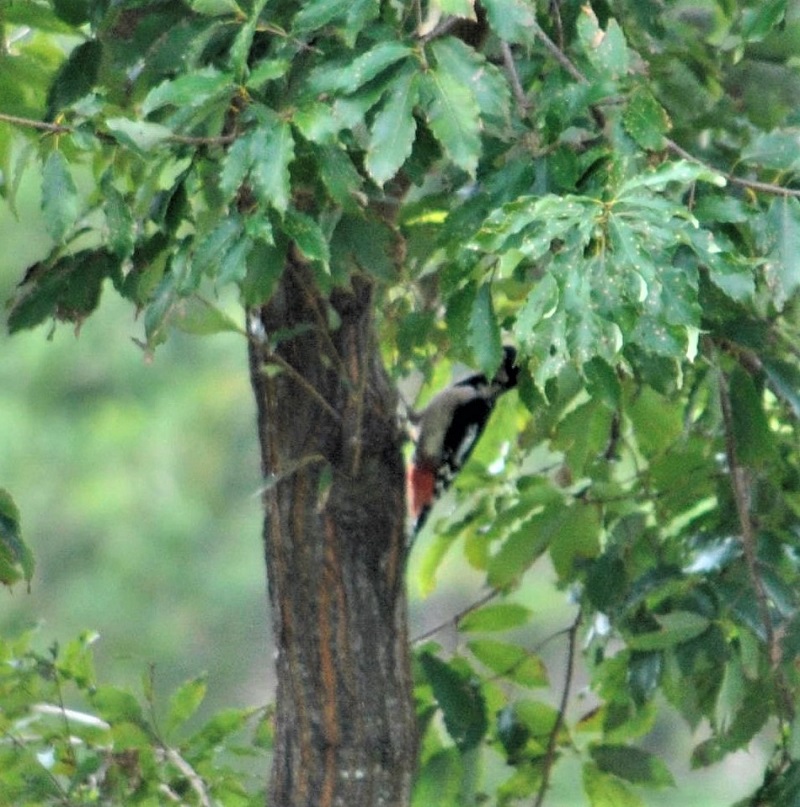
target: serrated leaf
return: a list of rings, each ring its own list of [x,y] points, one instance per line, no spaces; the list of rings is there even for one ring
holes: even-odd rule
[[[254,192],[261,202],[274,208],[282,214],[288,209],[291,191],[289,167],[294,158],[294,140],[290,125],[276,117],[266,125],[262,125],[250,139],[251,178]]]
[[[785,195],[772,200],[766,216],[766,231],[769,248],[768,258],[765,268],[765,273],[773,294],[774,302],[779,311],[783,309],[786,303],[800,288],[800,200]]]
[[[357,57],[342,67],[334,68],[327,66],[316,71],[310,78],[310,86],[316,93],[333,92],[353,93],[374,79],[385,70],[411,55],[412,51],[409,47],[398,42],[386,41],[377,44],[370,50]]]
[[[143,121],[136,121],[125,118],[118,117],[107,119],[104,124],[109,134],[121,144],[142,152],[147,152],[174,135],[173,131],[164,125]]]
[[[437,63],[444,72],[460,81],[464,86],[471,89],[481,113],[486,116],[502,119],[507,118],[509,112],[510,90],[506,79],[497,67],[486,60],[484,56],[456,38],[448,37],[434,41],[430,47]]]
[[[216,281],[220,286],[229,283],[238,283],[245,279],[247,271],[247,258],[253,246],[252,240],[246,235],[237,240],[224,255],[214,275]]]
[[[290,61],[286,59],[273,59],[260,62],[257,66],[252,69],[246,81],[246,86],[250,89],[261,89],[266,83],[283,77],[288,71],[291,65]]]
[[[647,150],[657,150],[663,148],[664,142],[664,136],[669,127],[669,120],[665,111],[652,94],[648,88],[639,87],[631,95],[623,115],[623,122],[626,130],[637,143],[641,147]]]
[[[307,258],[317,261],[327,265],[330,258],[327,240],[317,222],[307,214],[292,210],[288,210],[284,220],[284,229],[288,237],[294,241]]]
[[[500,363],[502,352],[502,343],[500,330],[494,310],[489,282],[481,285],[478,289],[473,302],[469,322],[469,345],[476,359],[481,370],[488,375],[492,375]]]
[[[47,231],[56,243],[61,243],[77,221],[80,210],[80,202],[76,186],[72,177],[65,157],[59,150],[53,150],[44,164],[42,175],[42,210]]]
[[[294,18],[292,29],[295,34],[302,34],[316,30],[338,18],[345,16],[351,4],[351,0],[312,0],[302,4],[302,8]]]
[[[525,687],[538,687],[547,686],[548,678],[545,666],[539,657],[530,653],[519,645],[487,639],[468,641],[468,648],[486,667],[503,678]]]
[[[425,112],[428,123],[435,137],[439,142],[448,158],[456,165],[471,175],[475,174],[481,150],[479,108],[472,89],[466,86],[457,78],[438,66],[421,76],[421,88],[425,103]]]
[[[134,220],[128,202],[112,183],[109,174],[102,183],[104,200],[103,207],[109,234],[109,245],[114,253],[123,260],[132,254],[135,241],[134,226]]]
[[[697,181],[706,181],[718,187],[724,187],[727,181],[719,174],[704,166],[681,160],[662,163],[653,170],[641,173],[625,181],[620,187],[617,193],[617,198],[622,199],[636,191],[646,188],[660,193],[671,183],[675,183],[685,186]]]
[[[171,732],[186,722],[198,709],[205,697],[207,689],[207,682],[205,676],[200,676],[189,680],[180,685],[170,698],[166,721],[167,731]]]
[[[743,162],[772,170],[787,172],[794,172],[800,165],[800,131],[796,128],[788,128],[758,134],[742,149],[741,158]]]
[[[459,630],[463,632],[478,632],[503,631],[526,624],[531,616],[531,611],[524,606],[514,603],[501,603],[499,604],[491,604],[469,613],[459,621]]]
[[[484,737],[488,729],[488,721],[485,701],[477,683],[473,681],[464,673],[427,652],[420,655],[420,662],[442,713],[447,731],[462,753],[476,747]]]
[[[238,138],[229,148],[222,159],[222,165],[220,173],[219,188],[226,200],[232,199],[247,175],[251,165],[250,141],[255,136],[255,132],[251,131]]]
[[[255,0],[248,19],[241,27],[230,49],[230,66],[236,79],[241,81],[247,73],[247,63],[255,31],[260,15],[268,0]]]
[[[242,228],[241,219],[237,216],[231,216],[219,222],[216,227],[197,244],[192,260],[192,275],[194,279],[192,284],[195,288],[199,283],[200,275],[205,274],[213,275],[225,255],[241,236]]]
[[[143,100],[141,109],[144,116],[167,105],[181,107],[197,107],[216,97],[223,98],[225,94],[232,94],[235,88],[234,78],[231,74],[222,72],[210,66],[194,72],[181,75],[174,79],[165,81],[153,88]]]
[[[536,32],[535,4],[526,0],[482,0],[482,5],[486,10],[489,23],[492,29],[502,41],[519,43],[529,43],[535,38]]]
[[[418,99],[418,85],[417,74],[409,72],[401,75],[393,82],[388,91],[386,99],[373,120],[365,162],[366,170],[378,185],[382,185],[394,176],[411,153],[416,131],[416,123],[413,112]]]
[[[518,313],[516,323],[516,333],[531,335],[542,320],[553,315],[558,305],[560,296],[557,281],[548,271],[539,279],[530,291]]]

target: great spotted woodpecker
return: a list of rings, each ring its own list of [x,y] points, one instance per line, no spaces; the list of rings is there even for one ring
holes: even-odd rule
[[[469,457],[484,429],[498,398],[505,392],[516,386],[519,370],[516,364],[516,349],[507,345],[504,349],[503,362],[490,382],[484,374],[474,374],[452,385],[436,395],[418,417],[419,433],[408,476],[408,500],[414,535],[421,529],[435,500],[448,486]]]

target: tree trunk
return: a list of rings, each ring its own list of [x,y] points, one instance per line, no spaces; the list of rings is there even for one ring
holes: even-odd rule
[[[416,740],[403,579],[405,501],[401,438],[396,419],[396,395],[379,360],[372,319],[374,306],[371,283],[356,275],[349,290],[335,290],[327,300],[318,293],[310,268],[295,258],[289,262],[276,295],[258,312],[266,333],[250,342],[251,375],[257,404],[265,488],[264,542],[277,658],[278,683],[275,745],[269,803],[275,807],[299,807],[407,805],[416,761]]]

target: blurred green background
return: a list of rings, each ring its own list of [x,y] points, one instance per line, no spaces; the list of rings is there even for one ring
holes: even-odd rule
[[[162,698],[181,681],[206,671],[209,691],[202,715],[226,706],[260,705],[273,697],[272,653],[260,532],[259,463],[255,433],[255,412],[247,374],[245,345],[241,336],[225,334],[203,339],[174,333],[150,360],[134,342],[143,329],[128,305],[107,288],[100,307],[77,334],[67,324],[9,336],[0,330],[0,485],[11,493],[21,510],[24,537],[35,553],[37,568],[29,594],[22,586],[0,593],[0,630],[7,634],[38,625],[41,648],[91,629],[101,634],[95,647],[100,680],[140,690],[139,681],[153,664],[157,690]],[[669,762],[681,790],[645,794],[648,805],[694,804],[700,807],[729,804],[755,787],[747,754],[737,754],[715,768],[690,772],[685,764],[695,737],[669,712],[646,743]],[[46,254],[50,246],[41,218],[35,165],[22,178],[15,215],[0,201],[0,296],[6,300],[30,264]],[[541,651],[551,674],[551,692],[531,694],[557,704],[563,683],[564,639],[556,635],[573,619],[573,610],[543,561],[522,586],[517,597],[535,611],[534,624],[526,630],[525,644]],[[426,601],[418,597],[411,564],[411,636],[440,624],[479,597],[481,580],[452,551],[444,566],[440,588]],[[550,805],[574,805],[581,772],[567,759],[556,768]],[[435,637],[447,651],[456,650],[457,632],[446,628]],[[592,707],[591,695],[572,697],[575,716]],[[574,691],[578,693],[585,679],[579,674]],[[501,763],[494,774],[506,776]]]

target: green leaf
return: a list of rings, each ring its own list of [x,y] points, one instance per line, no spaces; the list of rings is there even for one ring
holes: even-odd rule
[[[708,618],[697,613],[686,611],[674,611],[667,614],[655,616],[659,626],[659,630],[629,635],[625,639],[629,647],[633,649],[646,651],[664,649],[681,644],[697,637],[706,631],[711,624]]]
[[[214,276],[222,259],[242,235],[242,222],[239,216],[231,216],[221,220],[214,229],[197,244],[192,260],[192,275],[194,279],[192,285],[196,288],[199,283],[200,275],[207,274]]]
[[[232,14],[244,18],[244,12],[235,0],[187,0],[188,4],[192,10],[199,14],[207,16],[222,16]]]
[[[118,687],[106,686],[100,686],[91,695],[91,703],[103,719],[112,724],[127,722],[141,726],[145,725],[145,719],[140,705],[131,693]]]
[[[65,62],[59,69],[49,88],[47,102],[47,118],[52,120],[65,108],[87,95],[91,92],[97,79],[103,54],[103,45],[97,40],[92,39],[81,44],[74,48]]]
[[[748,467],[761,468],[776,458],[775,439],[771,431],[763,405],[762,396],[757,389],[751,376],[740,367],[736,367],[730,376],[729,383],[735,447],[737,461]]]
[[[519,580],[527,569],[537,560],[546,549],[553,536],[560,527],[563,517],[564,505],[560,497],[556,496],[558,501],[547,506],[542,512],[538,512],[526,518],[521,519],[505,539],[501,547],[490,561],[487,571],[487,581],[492,588],[506,589]]]
[[[112,251],[121,259],[127,258],[132,254],[135,242],[134,222],[129,203],[113,184],[110,173],[103,178],[102,186],[104,201],[103,205],[109,236],[109,245]]]
[[[766,234],[768,250],[768,258],[765,268],[765,273],[773,292],[774,303],[779,311],[783,309],[787,301],[800,289],[800,200],[786,195],[772,200],[766,218]]]
[[[42,175],[42,210],[47,231],[56,243],[61,243],[74,226],[80,213],[80,202],[76,186],[72,178],[66,159],[60,150],[53,150],[44,164]]]
[[[436,0],[436,3],[445,14],[470,19],[475,19],[474,0]]]
[[[251,139],[255,136],[255,132],[251,131],[240,137],[234,142],[226,152],[222,160],[219,183],[219,189],[226,200],[232,199],[247,175],[251,165]]]
[[[239,82],[243,80],[247,71],[247,63],[251,48],[255,31],[260,15],[268,0],[255,0],[247,21],[241,27],[230,50],[230,65],[234,75]]]
[[[58,17],[71,25],[76,26],[81,25],[89,20],[89,0],[53,0],[53,6]]]
[[[21,532],[21,521],[18,509],[11,495],[4,489],[0,487],[0,583],[10,585],[18,580],[21,572],[25,580],[29,583],[33,575],[35,563],[32,553],[23,540]]]
[[[212,335],[217,333],[228,332],[242,333],[242,327],[227,314],[207,300],[194,296],[177,303],[172,315],[171,322],[178,330],[195,335]]]
[[[105,128],[111,136],[123,145],[145,154],[150,151],[156,146],[173,136],[173,131],[164,125],[142,121],[136,121],[119,117],[112,117],[105,121]]]
[[[430,807],[434,805],[445,807],[460,807],[459,800],[464,772],[462,758],[457,749],[447,748],[436,753],[422,763],[415,781],[412,798],[412,807]]]
[[[261,202],[273,207],[281,214],[285,213],[289,205],[291,189],[289,167],[294,158],[294,140],[290,125],[276,116],[266,124],[261,125],[250,139],[249,155],[251,166],[251,177],[254,191]]]
[[[441,145],[448,158],[457,166],[473,176],[476,170],[481,150],[479,110],[475,96],[470,87],[464,85],[459,78],[446,72],[441,66],[421,75],[421,91],[425,106],[425,114],[432,132]]]
[[[350,8],[351,0],[312,0],[302,4],[302,8],[294,18],[292,29],[295,34],[304,34],[318,29],[338,18],[344,17]]]
[[[583,786],[591,807],[644,807],[640,798],[634,794],[622,780],[610,774],[603,772],[595,765],[587,762],[583,767]]]
[[[352,94],[381,74],[385,70],[410,56],[412,52],[409,47],[398,42],[387,41],[376,44],[372,49],[350,61],[344,67],[332,68],[329,64],[312,74],[309,83],[315,93],[336,92]]]
[[[481,114],[505,122],[508,118],[510,107],[510,90],[506,79],[497,67],[486,60],[484,56],[456,38],[448,37],[436,40],[432,45],[431,49],[440,68],[448,75],[456,79],[472,90]]]
[[[756,133],[750,142],[742,149],[741,158],[743,162],[768,169],[783,172],[794,172],[800,165],[800,131],[793,129],[781,129],[769,132]]]
[[[172,732],[187,721],[197,710],[205,698],[207,687],[207,682],[205,676],[199,676],[183,683],[171,694],[166,720],[166,727],[168,732]]]
[[[669,120],[665,111],[647,87],[638,87],[631,95],[623,115],[623,121],[626,130],[641,148],[648,150],[658,150],[664,147],[664,136],[669,128]]]
[[[583,562],[594,558],[600,553],[601,526],[597,510],[590,506],[577,503],[571,507],[565,508],[559,531],[555,532],[550,543],[550,555],[561,581],[572,580]]]
[[[548,685],[548,678],[546,669],[541,659],[537,656],[530,653],[519,645],[486,639],[469,641],[468,646],[469,650],[487,667],[498,675],[510,681],[526,687],[542,687]]]
[[[536,30],[535,5],[527,0],[481,0],[481,5],[485,8],[491,28],[501,40],[518,43],[529,43],[535,38]]]
[[[308,259],[318,261],[327,266],[330,258],[328,242],[318,224],[315,220],[306,214],[289,209],[284,220],[284,229],[288,237],[293,240]]]
[[[492,375],[500,364],[502,353],[502,343],[500,329],[494,311],[490,283],[486,282],[480,286],[475,296],[473,303],[469,321],[469,346],[475,356],[481,370],[488,375]]]
[[[260,89],[269,82],[283,77],[288,71],[291,65],[290,61],[286,59],[271,59],[260,62],[251,70],[246,82],[247,89]]]
[[[459,621],[459,630],[463,632],[478,632],[503,631],[526,624],[531,616],[530,610],[524,606],[513,603],[501,603],[499,604],[491,604],[469,613]]]
[[[425,651],[420,657],[420,662],[442,713],[447,731],[462,753],[478,745],[488,731],[488,721],[485,701],[478,685],[467,675]]]
[[[198,107],[210,100],[232,94],[235,88],[234,77],[228,73],[223,73],[213,67],[209,66],[195,72],[183,74],[172,80],[165,81],[153,88],[144,99],[141,106],[142,115],[147,116],[152,112],[165,106],[188,107]]]
[[[674,786],[675,782],[669,770],[662,760],[650,753],[631,746],[615,745],[597,745],[591,747],[590,753],[599,770],[614,775],[631,783],[656,787]]]
[[[396,174],[411,153],[416,131],[416,123],[413,113],[418,97],[418,78],[416,73],[408,71],[402,74],[393,81],[387,93],[387,98],[373,120],[365,162],[366,170],[378,185],[382,185]]]

